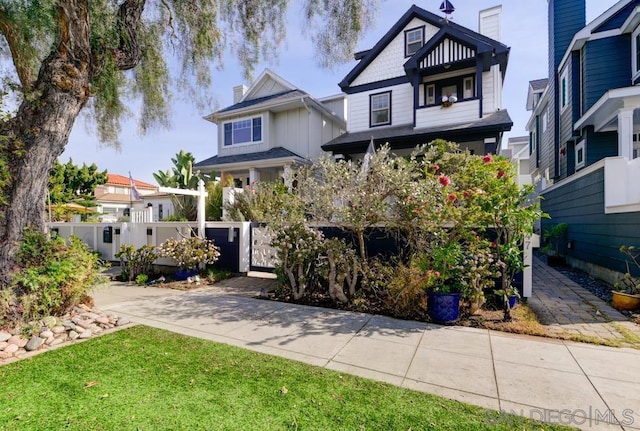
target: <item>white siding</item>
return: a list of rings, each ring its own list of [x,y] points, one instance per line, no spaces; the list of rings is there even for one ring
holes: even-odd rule
[[[456,103],[446,108],[438,106],[418,109],[416,115],[416,128],[432,127],[450,124],[456,124],[479,120],[479,100],[472,100],[470,101]]]
[[[346,120],[347,114],[347,99],[345,95],[344,97],[334,98],[324,100],[320,100],[322,104],[328,109],[336,114],[340,118]]]
[[[395,86],[374,90],[367,92],[357,93],[349,95],[349,120],[347,129],[351,132],[356,132],[369,129],[369,95],[387,91],[391,91],[391,126],[413,123],[413,87],[409,84],[402,84]]]
[[[403,66],[407,60],[404,56],[404,30],[419,27],[425,25],[425,42],[436,34],[439,28],[431,25],[421,20],[415,18],[402,30],[396,36],[355,80],[351,85],[356,86],[398,77],[405,76],[405,72]]]
[[[266,151],[270,148],[269,141],[269,133],[272,115],[268,112],[260,112],[249,116],[235,117],[231,119],[226,119],[218,124],[218,154],[220,157],[225,156],[249,153]],[[243,119],[256,117],[257,116],[262,116],[262,143],[252,143],[224,146],[224,123],[232,121],[237,121]]]
[[[490,72],[484,72],[482,76],[483,108],[483,113],[486,114],[490,113],[495,112],[497,108],[496,104],[495,95],[496,86],[495,85],[493,72],[489,71]]]
[[[279,83],[271,79],[266,79],[262,84],[251,90],[251,99],[254,99],[271,95],[281,93],[292,89],[286,87]]]
[[[479,16],[479,33],[484,35],[497,41],[501,41],[501,16],[502,6],[498,6],[480,11]]]

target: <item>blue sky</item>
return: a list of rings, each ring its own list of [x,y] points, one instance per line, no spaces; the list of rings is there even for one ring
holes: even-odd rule
[[[137,126],[134,120],[124,122],[120,141],[122,145],[120,151],[101,145],[81,115],[77,120],[65,151],[59,159],[65,163],[70,157],[78,165],[96,163],[99,169],[126,176],[130,170],[134,178],[155,184],[152,173],[171,168],[171,158],[182,149],[191,152],[198,162],[216,154],[216,126],[202,118],[215,110],[232,104],[232,87],[244,83],[243,73],[233,55],[229,54],[224,60],[224,69],[214,71],[213,84],[208,95],[213,103],[202,111],[187,102],[176,100],[172,103],[171,129],[153,130],[143,137],[137,133]],[[514,123],[512,130],[505,137],[524,135],[529,114],[525,109],[528,81],[547,77],[547,0],[502,0],[502,42],[511,48],[503,95],[503,105],[508,111]],[[255,77],[268,67],[294,85],[318,98],[340,93],[338,83],[356,65],[355,60],[328,70],[316,66],[312,44],[301,32],[300,8],[297,1],[291,1],[288,20],[287,38],[283,41],[278,59],[257,65]],[[376,16],[376,23],[358,44],[357,50],[370,49],[413,3],[440,16],[440,0],[382,1]],[[477,31],[479,11],[500,4],[499,0],[452,0],[456,10],[453,14],[454,22]],[[617,0],[587,0],[587,23],[615,4]]]

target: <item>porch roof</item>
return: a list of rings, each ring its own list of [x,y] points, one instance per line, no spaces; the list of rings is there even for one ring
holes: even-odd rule
[[[382,128],[368,129],[364,131],[344,134],[323,145],[322,149],[328,152],[349,154],[364,153],[371,140],[388,142],[392,149],[412,148],[417,145],[424,144],[439,138],[460,142],[466,142],[496,136],[494,134],[511,130],[513,123],[506,109],[500,110],[475,121],[423,128],[415,128],[410,124]]]
[[[628,108],[636,108],[640,106],[640,87],[636,86],[627,87],[608,90],[574,125],[574,130],[577,131],[586,126],[593,126],[595,131],[599,132],[617,130],[617,117],[619,109]],[[640,114],[636,112],[634,115],[634,124],[640,123]]]
[[[194,164],[194,168],[213,171],[218,170],[240,169],[242,168],[247,169],[251,167],[270,167],[283,166],[284,164],[299,163],[310,163],[307,159],[283,147],[275,147],[266,151],[224,156],[214,156]]]

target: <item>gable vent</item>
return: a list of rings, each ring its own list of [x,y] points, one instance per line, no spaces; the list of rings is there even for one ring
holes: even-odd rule
[[[464,60],[474,58],[476,54],[475,49],[468,47],[462,44],[447,38],[445,38],[440,44],[433,48],[429,55],[422,61],[420,67],[425,68],[432,67],[445,64]]]

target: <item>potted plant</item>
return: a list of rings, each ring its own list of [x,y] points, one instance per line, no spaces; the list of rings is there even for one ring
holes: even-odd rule
[[[568,223],[559,223],[544,232],[543,236],[546,242],[546,244],[542,250],[547,256],[547,264],[554,267],[564,265],[566,262],[562,247],[568,227]]]
[[[636,268],[640,269],[640,251],[633,246],[622,245],[619,250],[627,256],[626,265],[627,271],[621,280],[615,284],[612,293],[612,306],[621,311],[631,311],[640,309],[640,277],[632,275],[631,270],[630,261],[634,264]]]
[[[169,238],[158,247],[158,255],[173,259],[178,267],[175,276],[176,280],[185,280],[189,277],[197,275],[199,266],[214,263],[219,258],[220,254],[219,249],[215,246],[213,241],[196,237],[190,237],[181,239]]]
[[[434,321],[440,323],[452,323],[459,319],[460,300],[465,284],[463,280],[464,274],[464,253],[462,245],[458,242],[454,241],[432,246],[429,251],[421,256],[416,262],[422,273],[424,286],[428,298],[427,303],[429,314]]]

